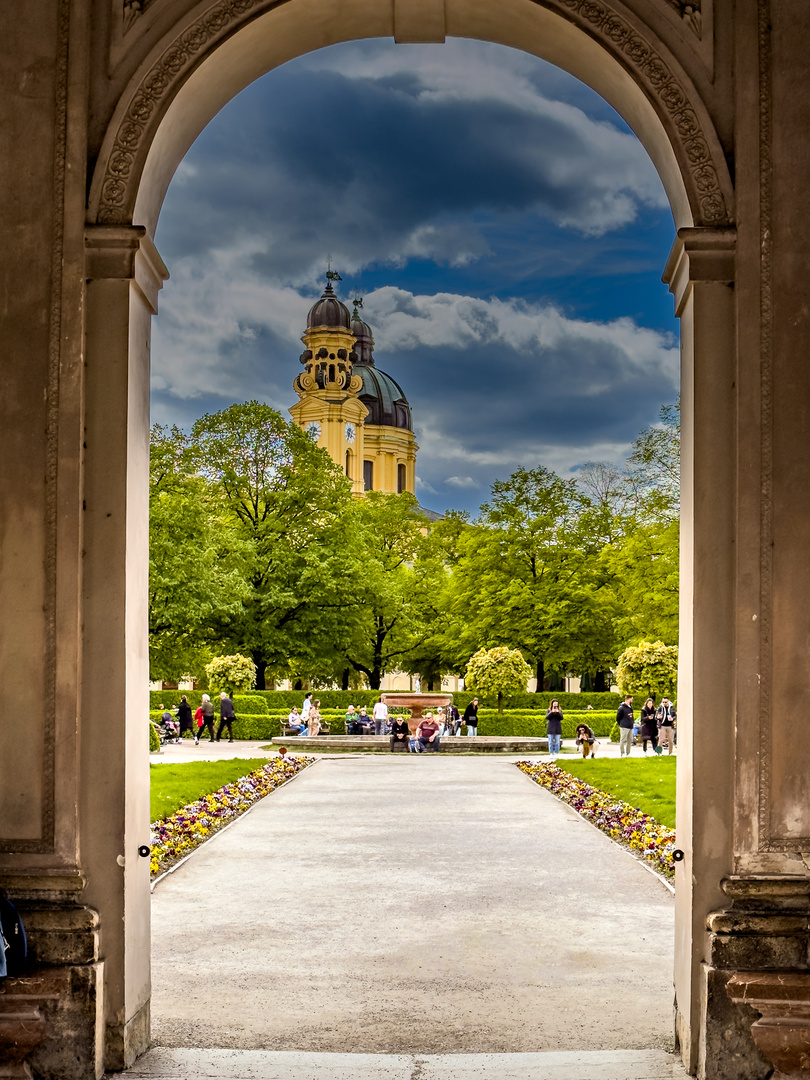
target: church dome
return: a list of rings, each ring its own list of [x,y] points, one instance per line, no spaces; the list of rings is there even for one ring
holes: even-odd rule
[[[353,363],[374,365],[373,353],[374,341],[371,329],[367,323],[360,318],[356,308],[351,320],[351,332],[356,340],[353,351],[357,358],[353,357]]]
[[[365,424],[388,426],[412,431],[410,407],[401,388],[393,378],[374,366],[372,360],[372,364],[357,364],[353,370],[355,374],[360,376],[363,384],[358,393],[359,398],[367,407],[369,412]]]
[[[336,298],[330,281],[327,285],[322,297],[316,302],[310,310],[307,317],[307,329],[323,326],[339,328],[350,330],[351,318],[348,308]]]

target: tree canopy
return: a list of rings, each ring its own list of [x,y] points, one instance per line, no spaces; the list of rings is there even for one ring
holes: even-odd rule
[[[663,408],[659,422],[640,434],[623,469],[609,463],[587,463],[568,479],[542,466],[520,469],[493,484],[491,497],[475,518],[453,511],[430,525],[413,496],[370,492],[356,499],[344,474],[306,433],[266,405],[252,400],[199,418],[189,433],[157,426],[152,429],[150,555],[150,662],[153,677],[176,678],[187,672],[199,675],[213,656],[240,653],[255,663],[257,687],[279,678],[349,686],[362,680],[375,689],[389,670],[417,673],[431,686],[447,673],[464,674],[471,655],[496,649],[518,652],[536,676],[538,690],[567,673],[577,674],[596,688],[626,648],[650,640],[676,645],[678,628],[678,505],[679,415],[677,405]]]

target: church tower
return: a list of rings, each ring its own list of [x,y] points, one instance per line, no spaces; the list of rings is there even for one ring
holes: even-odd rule
[[[351,317],[347,307],[336,298],[330,280],[322,296],[308,312],[307,327],[302,338],[305,348],[299,359],[305,369],[294,381],[293,386],[300,399],[290,410],[294,422],[309,432],[313,439],[325,449],[351,480],[353,493],[360,495],[364,490],[362,468],[357,462],[362,462],[364,450],[363,426],[369,410],[357,397],[363,381],[352,372],[351,356],[355,340],[351,330]]]
[[[300,399],[290,410],[294,422],[306,430],[330,455],[351,480],[353,493],[360,495],[369,490],[378,490],[389,493],[415,492],[415,469],[417,446],[412,429],[410,406],[400,386],[374,364],[372,331],[358,313],[363,301],[355,301],[353,316],[335,296],[330,279],[322,296],[310,310],[302,339],[306,348],[299,358],[305,369],[292,383]]]

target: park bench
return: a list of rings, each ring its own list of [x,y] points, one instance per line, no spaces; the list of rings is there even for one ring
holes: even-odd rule
[[[284,738],[289,736],[296,737],[296,733],[294,733],[287,720],[280,720],[280,737]],[[321,721],[319,734],[330,734],[331,728],[330,722],[322,720]]]

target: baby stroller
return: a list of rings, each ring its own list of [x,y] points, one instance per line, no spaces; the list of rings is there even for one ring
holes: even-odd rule
[[[158,732],[161,746],[170,743],[177,743],[181,742],[179,725],[176,721],[170,718],[167,719],[165,713],[158,726]]]

